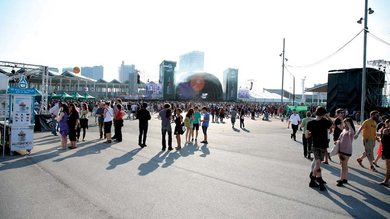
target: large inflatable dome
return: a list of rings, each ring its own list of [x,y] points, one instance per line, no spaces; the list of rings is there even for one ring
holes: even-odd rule
[[[209,73],[186,73],[181,76],[176,83],[177,84],[176,89],[176,99],[179,100],[205,100],[218,101],[222,100],[223,94],[222,86],[218,78],[213,75]]]

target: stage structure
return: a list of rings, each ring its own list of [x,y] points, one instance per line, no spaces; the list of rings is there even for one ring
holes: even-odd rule
[[[362,89],[361,82],[362,84],[362,68],[357,68],[353,69],[332,70],[328,72],[327,102],[327,109],[333,116],[336,109],[341,108],[347,109],[349,113],[359,112],[361,104],[359,100],[361,99]],[[367,118],[369,112],[382,107],[382,101],[385,78],[385,73],[376,69],[371,68],[367,68],[366,91],[365,114],[366,114],[364,118]]]
[[[19,81],[23,76],[28,80],[31,76],[36,75],[42,75],[42,82],[41,91],[42,97],[40,110],[39,114],[46,114],[48,111],[47,107],[48,105],[48,95],[49,79],[49,75],[48,66],[39,65],[22,63],[4,61],[0,61],[0,68],[1,66],[0,73],[4,74],[10,78],[10,80]],[[2,69],[7,69],[11,71],[6,71]]]

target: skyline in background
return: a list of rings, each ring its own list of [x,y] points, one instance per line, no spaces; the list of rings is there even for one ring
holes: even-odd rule
[[[239,86],[246,86],[248,80],[253,80],[255,89],[270,88],[281,89],[281,64],[282,40],[286,37],[286,64],[288,69],[285,73],[285,89],[291,91],[292,87],[292,77],[289,73],[295,74],[297,93],[301,93],[301,79],[306,76],[305,87],[327,82],[327,72],[334,69],[351,68],[361,68],[363,57],[363,34],[361,34],[343,49],[319,64],[310,67],[298,68],[292,66],[306,66],[316,62],[332,54],[356,35],[364,27],[355,22],[364,16],[364,0],[348,0],[342,1],[330,0],[321,2],[308,0],[294,1],[281,0],[269,1],[234,1],[212,2],[203,0],[193,1],[170,0],[164,1],[151,0],[147,1],[86,1],[34,0],[30,1],[16,0],[0,0],[0,30],[3,34],[0,41],[0,60],[46,65],[59,68],[104,65],[104,80],[119,79],[118,69],[123,61],[141,71],[141,79],[158,81],[160,63],[164,60],[179,62],[179,56],[192,51],[204,51],[204,70],[215,75],[221,80],[224,71],[229,68],[238,68]],[[390,43],[390,1],[382,0],[369,0],[369,6],[376,12],[368,16],[368,25],[370,33]],[[368,36],[367,60],[381,59],[390,60],[390,46],[373,38]]]

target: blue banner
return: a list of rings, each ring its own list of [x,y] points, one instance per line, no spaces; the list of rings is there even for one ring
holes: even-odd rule
[[[34,88],[22,88],[14,87],[10,87],[7,92],[9,93],[7,94],[20,94],[35,95],[35,91],[36,92]]]

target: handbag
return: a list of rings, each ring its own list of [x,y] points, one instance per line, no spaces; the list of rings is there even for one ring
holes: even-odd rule
[[[337,141],[335,145],[332,149],[330,153],[329,152],[329,156],[334,156],[338,154],[339,153],[339,149],[340,141]]]
[[[182,134],[184,134],[186,130],[186,126],[185,128],[184,124],[181,125],[182,131],[181,135]]]

